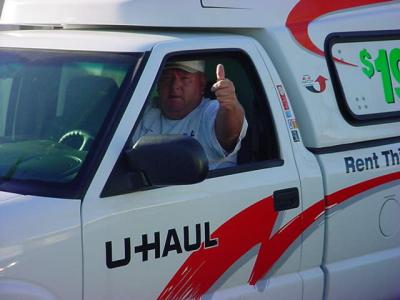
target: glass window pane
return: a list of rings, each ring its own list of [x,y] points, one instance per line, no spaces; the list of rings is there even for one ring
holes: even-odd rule
[[[13,50],[0,50],[0,175],[3,180],[36,180],[48,182],[68,182],[76,176],[92,145],[128,73],[138,61],[139,55],[61,51],[31,50]]]

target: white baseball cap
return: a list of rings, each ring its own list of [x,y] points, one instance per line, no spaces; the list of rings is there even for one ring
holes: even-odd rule
[[[164,69],[179,69],[190,73],[203,72],[205,71],[205,62],[202,60],[192,60],[188,61],[176,61],[167,63]]]

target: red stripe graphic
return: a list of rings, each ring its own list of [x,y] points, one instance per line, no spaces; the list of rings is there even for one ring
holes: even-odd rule
[[[274,209],[272,195],[245,209],[223,224],[210,236],[214,239],[218,238],[220,244],[216,247],[206,249],[202,248],[190,255],[190,256],[178,271],[158,298],[159,299],[197,299],[207,291],[218,279],[225,271],[254,246],[262,242],[267,240],[270,235],[278,214]]]
[[[219,245],[213,248],[206,249],[202,248],[198,251],[192,253],[163,290],[158,299],[199,299],[235,262],[257,244],[261,244],[252,272],[248,281],[249,285],[254,285],[259,280],[263,278],[294,241],[325,212],[325,201],[329,208],[342,203],[361,193],[396,180],[400,180],[400,172],[396,172],[359,183],[338,191],[330,195],[326,196],[326,200],[319,201],[294,218],[287,224],[271,236],[272,230],[279,214],[273,209],[273,196],[263,199],[240,212],[219,227],[210,237],[219,239]]]
[[[354,196],[371,189],[390,182],[400,179],[400,172],[396,172],[394,173],[388,174],[380,177],[374,178],[364,182],[345,188],[334,193],[330,195],[326,196],[327,204],[327,208],[332,208],[332,207],[342,203]]]
[[[320,56],[325,56],[324,52],[315,45],[308,34],[308,27],[311,22],[320,17],[326,14],[346,9],[379,3],[388,2],[393,2],[393,0],[336,0],[332,1],[310,0],[300,0],[293,8],[289,14],[286,21],[286,25],[294,37],[301,46]],[[334,58],[336,61],[351,65],[353,64],[339,60]]]
[[[262,279],[265,275],[279,258],[300,235],[324,213],[324,200],[319,201],[297,216],[270,238],[261,245],[254,267],[249,280],[249,285],[255,285],[258,280]]]

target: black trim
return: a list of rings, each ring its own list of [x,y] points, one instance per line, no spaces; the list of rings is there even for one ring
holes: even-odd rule
[[[249,8],[240,8],[236,7],[222,6],[210,6],[204,5],[203,1],[205,0],[201,0],[200,3],[202,8],[210,8],[225,9],[236,9],[240,10],[247,9],[251,9]]]
[[[101,193],[100,198],[104,198],[127,194],[139,191],[144,191],[157,189],[163,187],[157,186],[153,186],[143,187],[141,184],[139,189],[135,183],[139,181],[142,181],[141,174],[135,173],[130,173],[129,169],[126,167],[127,163],[120,163],[121,160],[125,160],[123,155],[119,160],[112,172],[112,176],[110,176],[104,188]],[[206,179],[214,178],[224,176],[270,168],[280,167],[284,165],[284,160],[278,159],[271,160],[246,164],[222,169],[210,170]]]
[[[352,112],[349,106],[336,68],[332,51],[332,47],[337,43],[344,43],[391,40],[400,40],[400,30],[389,30],[385,31],[367,31],[331,33],[325,38],[324,49],[326,56],[326,60],[339,109],[345,120],[350,124],[354,126],[363,126],[396,122],[400,121],[400,112],[375,113],[366,115],[358,115]]]
[[[366,148],[376,147],[386,145],[398,143],[400,143],[400,136],[396,137],[376,140],[359,142],[334,146],[327,147],[317,148],[308,147],[307,149],[313,153],[316,154],[329,154],[338,152],[342,152],[361,149]]]
[[[209,171],[207,178],[213,178],[228,175],[252,171],[269,168],[280,167],[284,165],[284,160],[280,159],[271,159],[271,160],[256,162],[240,165],[234,167],[230,167],[221,169],[217,169]]]
[[[99,133],[87,155],[87,159],[83,163],[77,176],[69,182],[65,183],[44,182],[31,180],[0,180],[0,191],[11,192],[26,195],[26,194],[58,198],[77,199],[82,200],[105,153],[123,114],[135,89],[141,73],[144,68],[145,62],[149,56],[149,52],[140,53],[118,52],[108,52],[69,50],[37,49],[27,49],[30,51],[35,51],[70,52],[91,55],[95,54],[110,55],[125,55],[129,56],[138,55],[137,62],[127,74],[111,107],[102,125],[99,130]],[[14,48],[16,49],[25,50],[24,48]],[[1,48],[5,50],[11,48]]]
[[[275,191],[273,193],[274,210],[278,212],[292,209],[297,208],[299,207],[300,201],[299,192],[297,187],[292,187],[294,188],[288,188]]]

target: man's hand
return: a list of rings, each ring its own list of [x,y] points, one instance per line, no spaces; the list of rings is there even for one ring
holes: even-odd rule
[[[217,82],[213,85],[211,90],[215,93],[216,97],[219,102],[220,106],[216,119],[215,128],[217,138],[222,147],[227,151],[232,151],[236,145],[244,120],[244,111],[236,96],[234,83],[225,77],[225,71],[222,64],[218,64],[216,68],[216,74]]]
[[[221,107],[224,107],[229,108],[229,106],[237,104],[235,103],[237,99],[233,82],[226,78],[225,77],[225,72],[224,68],[222,64],[218,64],[216,68],[216,74],[217,82],[212,86],[211,91],[215,93],[216,97],[219,102]]]

